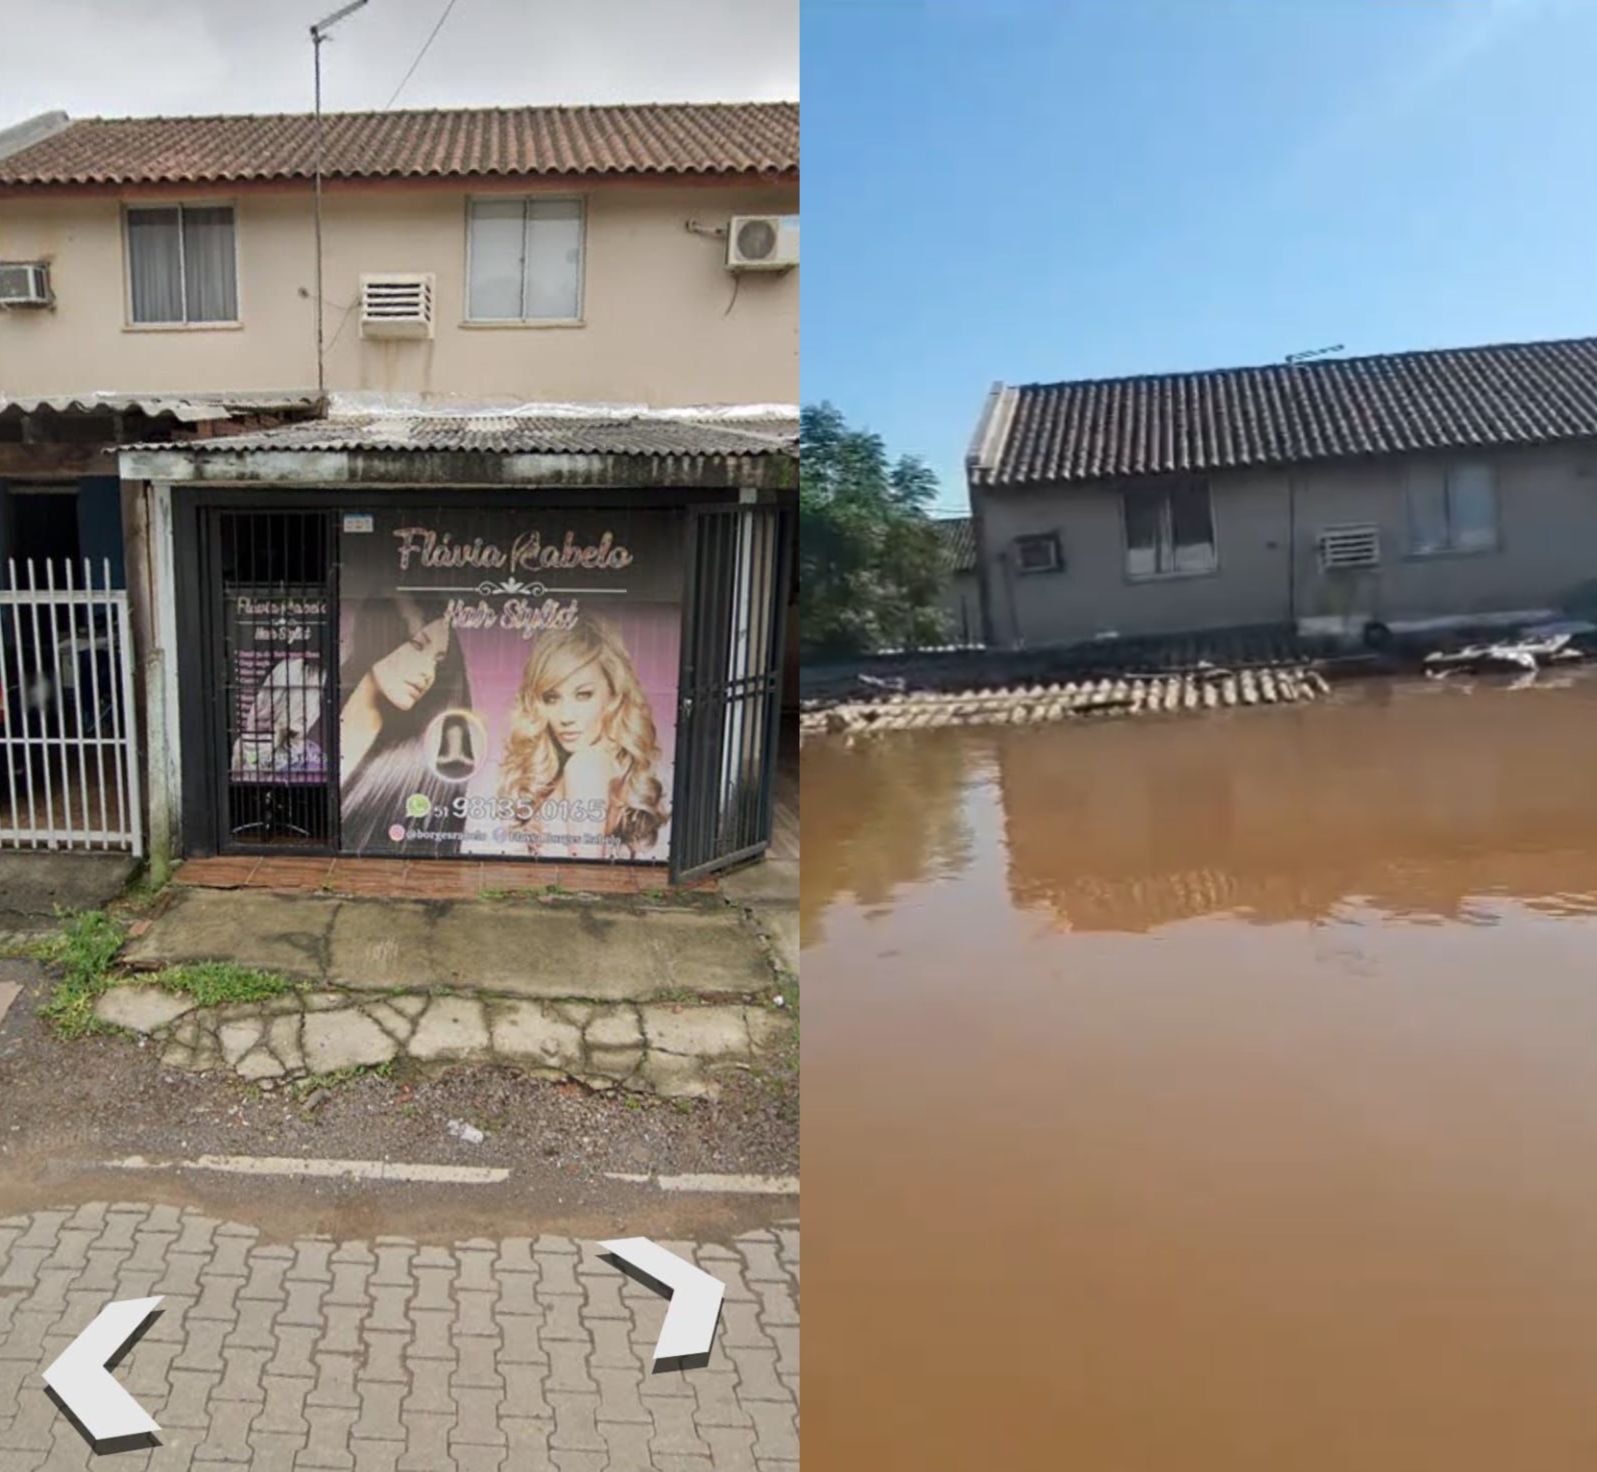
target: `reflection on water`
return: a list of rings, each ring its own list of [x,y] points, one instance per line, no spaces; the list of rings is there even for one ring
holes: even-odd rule
[[[1079,727],[926,733],[804,748],[805,1201],[812,1255],[805,1451],[826,1468],[1376,1469],[1589,1467],[1597,1450],[1597,891],[1597,684],[1554,690],[1372,684],[1323,706]]]
[[[847,893],[857,906],[884,905],[904,886],[960,873],[972,860],[971,835],[962,810],[972,751],[965,743],[946,737],[906,742],[819,743],[803,752],[801,784],[805,808],[801,940],[810,945],[822,910],[835,894]]]

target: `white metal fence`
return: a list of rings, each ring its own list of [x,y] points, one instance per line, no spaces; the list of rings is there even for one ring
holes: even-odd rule
[[[111,586],[111,565],[56,559],[17,561],[9,560],[7,584],[0,595],[0,849],[120,850],[143,856],[140,781],[133,699],[133,656],[127,593]]]

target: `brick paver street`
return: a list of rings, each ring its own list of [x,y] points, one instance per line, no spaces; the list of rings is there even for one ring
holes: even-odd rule
[[[707,1367],[652,1374],[650,1360],[667,1302],[601,1259],[595,1244],[550,1236],[423,1245],[397,1236],[345,1242],[322,1237],[267,1244],[254,1229],[163,1204],[103,1203],[0,1220],[0,1470],[11,1472],[112,1467],[128,1472],[228,1463],[267,1472],[331,1469],[383,1472],[798,1472],[799,1236],[797,1222],[737,1237],[731,1246],[661,1242],[728,1284],[720,1329]],[[110,1300],[164,1294],[163,1312],[115,1373],[162,1428],[159,1447],[97,1458],[46,1394],[40,1373]]]

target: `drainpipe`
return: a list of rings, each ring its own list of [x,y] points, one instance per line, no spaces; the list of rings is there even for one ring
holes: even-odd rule
[[[145,482],[143,512],[145,601],[151,613],[145,681],[148,738],[145,765],[149,818],[148,864],[151,881],[160,886],[169,878],[179,847],[181,796],[181,738],[177,688],[176,573],[170,484]]]
[[[1297,573],[1296,565],[1297,541],[1296,475],[1290,468],[1287,473],[1288,507],[1287,567],[1288,571],[1288,611],[1294,639],[1296,638],[1298,626]]]
[[[1024,643],[1018,610],[1018,602],[1015,584],[1015,578],[1010,549],[1006,547],[999,554],[999,561],[1002,568],[1008,610],[1011,622],[1011,636],[1009,643],[1011,648],[1022,648]]]
[[[991,648],[995,641],[995,634],[990,586],[990,564],[986,553],[982,504],[976,485],[972,481],[969,491],[972,519],[972,530],[976,556],[976,590],[978,621],[981,643]]]

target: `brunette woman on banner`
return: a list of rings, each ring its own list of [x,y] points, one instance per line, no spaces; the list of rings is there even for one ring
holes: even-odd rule
[[[415,797],[424,796],[431,807],[443,807],[459,788],[437,771],[436,752],[428,748],[429,726],[443,713],[470,707],[470,687],[460,647],[438,601],[399,597],[358,600],[341,666],[340,772],[343,849],[354,852],[403,850],[405,821]],[[453,854],[459,848],[459,834],[426,844],[427,853]]]

